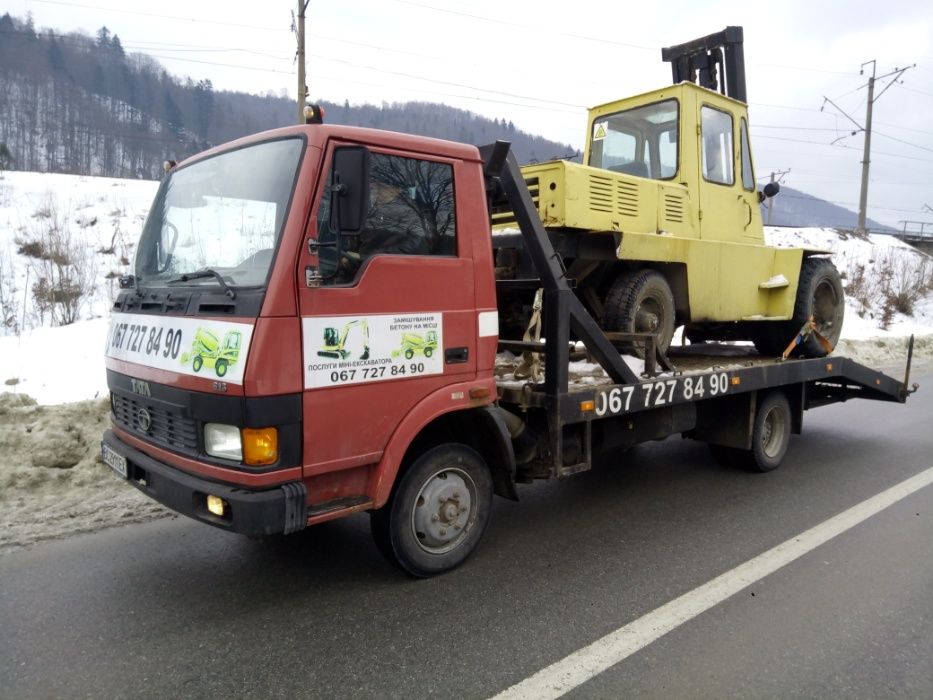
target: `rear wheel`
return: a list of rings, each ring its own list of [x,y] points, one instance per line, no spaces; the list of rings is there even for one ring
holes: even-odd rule
[[[493,489],[492,480],[487,466],[479,454],[465,445],[452,443],[432,448],[419,457],[402,476],[387,505],[371,514],[371,530],[378,549],[388,559],[414,576],[427,577],[453,569],[464,561],[478,545],[490,517]]]
[[[775,469],[781,464],[788,448],[792,425],[790,405],[786,395],[781,391],[772,391],[763,395],[758,402],[752,433],[752,449],[748,450],[712,444],[708,445],[711,454],[721,466],[750,468],[754,471],[765,472]]]
[[[603,328],[609,331],[632,333],[653,333],[657,335],[659,348],[665,353],[671,342],[675,328],[675,311],[673,294],[666,280],[659,272],[652,270],[642,270],[633,274],[624,272],[618,276],[611,286],[604,305]],[[625,350],[639,357],[645,357],[645,347],[637,343],[622,346]]]
[[[193,358],[192,365],[193,371],[198,372],[202,368],[203,364],[203,359],[199,354]]]

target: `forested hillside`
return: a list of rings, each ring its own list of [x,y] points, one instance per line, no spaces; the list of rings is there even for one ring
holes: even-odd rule
[[[80,33],[60,34],[48,29],[37,30],[29,19],[23,21],[5,13],[0,20],[0,168],[137,178],[158,178],[165,158],[179,159],[203,149],[249,133],[294,123],[296,107],[291,99],[215,90],[209,80],[180,79],[169,74],[156,60],[145,55],[125,52],[118,36],[102,26],[93,38]],[[399,131],[479,144],[503,138],[511,141],[521,163],[573,155],[572,147],[525,133],[506,118],[490,120],[462,110],[438,104],[414,103],[352,106],[324,103],[327,121]]]

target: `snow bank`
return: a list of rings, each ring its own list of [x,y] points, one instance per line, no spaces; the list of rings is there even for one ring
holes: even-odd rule
[[[111,473],[98,459],[101,434],[109,426],[107,399],[48,406],[41,406],[27,396],[3,392],[0,396],[0,501],[0,554],[45,539],[92,531],[122,523],[137,522],[167,515],[168,511]]]

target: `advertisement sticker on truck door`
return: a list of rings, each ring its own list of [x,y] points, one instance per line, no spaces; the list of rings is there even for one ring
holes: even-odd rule
[[[107,357],[173,372],[212,379],[222,378],[226,383],[241,384],[253,329],[253,325],[193,318],[116,313],[112,315],[107,340]]]
[[[307,317],[302,319],[305,388],[315,388],[400,379],[443,373],[442,313],[437,313],[328,317]]]

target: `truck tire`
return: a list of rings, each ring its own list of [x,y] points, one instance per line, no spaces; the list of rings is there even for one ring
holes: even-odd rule
[[[222,377],[227,373],[228,364],[226,360],[222,359],[218,359],[215,364],[215,371],[218,377]]]
[[[673,294],[665,278],[657,271],[646,269],[634,273],[622,272],[613,282],[606,297],[602,325],[605,330],[632,333],[657,333],[660,350],[666,352],[671,342],[675,328],[675,311]],[[622,350],[643,358],[646,350],[643,345],[636,343],[621,346]]]
[[[194,372],[199,372],[203,365],[203,358],[199,355],[194,357],[192,364],[192,368]]]
[[[390,561],[415,577],[427,577],[451,570],[466,560],[479,543],[490,517],[493,491],[492,479],[487,465],[476,451],[462,444],[450,443],[430,449],[415,460],[402,476],[385,506],[371,513],[371,530],[378,549]]]
[[[759,397],[752,433],[752,449],[748,451],[741,451],[738,458],[741,465],[759,472],[766,472],[776,469],[781,463],[788,448],[792,426],[790,405],[785,393],[777,389]]]
[[[758,403],[752,433],[752,450],[747,450],[708,443],[711,455],[721,466],[746,468],[760,472],[766,472],[776,469],[781,463],[788,448],[792,425],[790,405],[784,391],[774,390],[761,396]]]
[[[804,260],[801,270],[792,320],[788,322],[768,323],[756,333],[753,339],[759,353],[769,356],[779,356],[812,315],[820,333],[835,347],[839,341],[843,323],[845,307],[844,293],[840,274],[829,258],[810,257]],[[806,357],[825,357],[827,352],[815,337],[809,335],[792,351],[791,356]]]

